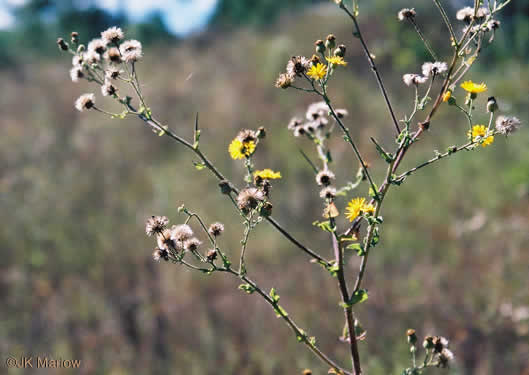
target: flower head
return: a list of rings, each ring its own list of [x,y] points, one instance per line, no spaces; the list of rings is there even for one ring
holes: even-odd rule
[[[336,195],[336,188],[335,188],[331,186],[327,186],[320,191],[320,197],[324,199],[334,199]]]
[[[447,102],[452,96],[452,91],[450,90],[448,90],[443,94],[442,99],[443,102]]]
[[[461,84],[461,87],[466,91],[472,94],[476,94],[484,92],[488,89],[485,83],[483,83],[477,84],[469,80]]]
[[[360,215],[367,213],[374,213],[375,208],[372,204],[366,203],[366,198],[353,198],[348,204],[346,211],[346,216],[351,222],[355,219]]]
[[[146,229],[146,234],[149,236],[160,233],[164,230],[169,222],[168,218],[165,216],[151,216],[147,221],[145,231]]]
[[[329,186],[334,178],[335,180],[335,175],[332,171],[328,170],[321,170],[316,176],[316,182],[321,186]]]
[[[481,142],[482,146],[483,147],[484,147],[488,146],[494,142],[494,136],[489,134],[487,127],[484,125],[474,125],[471,130],[468,131],[468,137],[474,142]]]
[[[404,83],[408,86],[411,86],[412,84],[417,86],[417,85],[425,83],[427,81],[427,77],[422,76],[417,74],[405,74],[404,76],[403,74],[403,79]]]
[[[448,67],[446,63],[444,62],[435,62],[431,63],[427,63],[423,64],[422,68],[422,72],[424,76],[428,76],[441,74],[447,71]]]
[[[514,117],[499,116],[496,121],[496,130],[502,134],[507,135],[508,135],[518,130],[521,125],[521,122],[518,118]]]
[[[112,43],[116,44],[124,38],[124,34],[121,28],[117,27],[114,26],[109,28],[101,33],[101,39],[105,41],[108,44]]]
[[[229,153],[233,160],[243,159],[250,156],[254,153],[256,146],[255,141],[243,142],[239,138],[235,138],[229,145]]]
[[[280,172],[275,172],[272,170],[267,168],[267,169],[255,171],[254,173],[254,177],[258,177],[262,179],[279,179],[282,177]]]
[[[196,238],[192,237],[194,238],[189,239],[184,242],[184,249],[190,251],[196,251],[202,242]]]
[[[164,250],[170,251],[171,250],[178,250],[182,247],[181,246],[172,236],[172,230],[166,229],[163,230],[163,231],[157,234],[157,240],[158,248]]]
[[[238,133],[237,138],[238,139],[242,142],[244,143],[251,142],[255,142],[257,139],[257,135],[255,131],[250,129],[243,129]]]
[[[318,65],[313,66],[308,70],[307,75],[313,79],[321,80],[322,79],[327,75],[327,66],[321,63],[316,64]]]
[[[160,261],[160,259],[164,259],[166,261],[170,260],[169,259],[169,254],[167,250],[166,249],[162,249],[156,248],[154,252],[153,253],[153,259],[156,261]]]
[[[294,80],[292,76],[286,73],[281,73],[283,74],[280,74],[275,83],[275,87],[285,89],[291,86]]]
[[[96,53],[101,56],[106,51],[106,47],[107,43],[102,39],[94,39],[88,43],[87,50],[88,52],[92,51]]]
[[[95,95],[91,93],[87,93],[82,95],[76,100],[75,105],[76,109],[82,112],[86,109],[90,109],[94,107],[95,103]]]
[[[116,64],[120,64],[122,62],[121,55],[121,54],[118,48],[116,47],[112,47],[106,51],[103,57],[107,60],[111,62]]]
[[[83,78],[84,76],[83,70],[81,66],[74,66],[70,71],[70,75],[72,82],[76,83],[80,81],[79,80]]]
[[[216,237],[220,236],[224,230],[224,226],[222,223],[218,222],[211,224],[208,230],[208,232],[211,236]]]
[[[416,16],[416,12],[414,9],[414,8],[409,9],[407,8],[402,8],[398,13],[398,18],[400,21],[404,21],[406,19],[411,19],[415,17]]]
[[[117,79],[123,72],[123,70],[121,70],[116,67],[110,66],[105,72],[105,78],[108,79]]]
[[[288,125],[288,129],[291,130],[295,130],[297,127],[301,126],[303,122],[301,118],[297,117],[293,117],[290,121]]]
[[[452,351],[446,348],[444,348],[439,355],[439,366],[443,368],[446,368],[454,359],[454,355]]]
[[[326,116],[328,115],[329,111],[329,106],[323,101],[319,101],[321,102],[317,102],[310,104],[307,110],[306,115],[307,120],[315,120],[321,117]]]
[[[461,9],[456,13],[456,18],[461,21],[466,21],[464,22],[470,23],[474,15],[474,8],[470,7],[465,7]]]
[[[334,56],[330,57],[326,57],[326,59],[328,62],[330,64],[334,66],[339,66],[337,65],[346,66],[347,64],[347,62],[340,56]]]
[[[123,60],[127,62],[135,62],[142,58],[143,55],[142,50],[142,46],[140,42],[136,40],[127,40],[120,45],[119,49],[121,53]]]
[[[303,56],[293,56],[289,61],[286,68],[287,74],[291,77],[297,76],[301,77],[308,70],[310,66],[310,60]]]
[[[193,232],[190,226],[186,224],[180,224],[182,225],[172,226],[170,236],[176,241],[177,241],[181,243],[187,240],[193,236]]]
[[[265,197],[264,193],[260,190],[256,188],[249,188],[242,190],[239,194],[237,198],[237,202],[238,206],[245,214],[249,212],[253,209],[257,208],[260,202],[264,201]]]
[[[112,96],[116,94],[117,92],[117,88],[113,85],[111,81],[107,79],[105,79],[104,85],[101,86],[101,91],[103,96]]]

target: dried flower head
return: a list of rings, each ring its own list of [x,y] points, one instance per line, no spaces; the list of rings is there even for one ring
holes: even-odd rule
[[[111,43],[116,44],[124,38],[124,34],[121,28],[117,27],[114,26],[109,28],[101,33],[101,39],[105,41],[108,45],[109,44]]]
[[[450,363],[454,361],[454,355],[452,351],[446,348],[444,348],[439,355],[439,366],[443,368],[444,368],[448,367]]]
[[[335,176],[333,172],[329,170],[321,170],[316,176],[316,182],[321,186],[329,186],[331,183],[335,178]]]
[[[500,21],[493,19],[489,21],[488,21],[486,25],[486,28],[489,30],[496,30],[500,27],[501,23]]]
[[[237,198],[237,202],[238,206],[244,213],[248,213],[251,210],[256,208],[265,198],[264,193],[260,190],[256,188],[249,188],[242,190],[239,194]]]
[[[481,20],[487,16],[488,16],[490,12],[488,8],[484,7],[479,7],[481,8],[478,8],[476,16],[478,20]]]
[[[106,50],[106,46],[107,42],[102,39],[93,39],[93,40],[89,42],[87,48],[87,52],[91,52],[92,51],[99,55],[100,56],[102,56]]]
[[[115,64],[119,64],[122,62],[121,55],[121,54],[118,48],[116,47],[111,47],[111,48],[106,51],[108,52],[105,52],[104,57],[107,60]]]
[[[117,88],[112,84],[110,80],[105,79],[105,81],[103,85],[101,87],[101,91],[103,96],[112,96],[116,94],[117,92]]]
[[[303,56],[295,56],[291,58],[287,64],[286,70],[288,75],[292,77],[297,76],[301,77],[310,67],[310,60]]]
[[[101,60],[101,56],[96,52],[92,50],[90,50],[83,54],[83,62],[87,63],[88,64],[96,64]]]
[[[411,19],[415,17],[416,15],[416,10],[415,12],[414,8],[408,9],[410,8],[402,8],[398,13],[398,19],[401,21],[403,21],[407,19]]]
[[[165,216],[152,216],[147,220],[145,229],[148,236],[151,236],[162,232],[166,227],[169,222],[168,218]]]
[[[179,242],[181,243],[189,239],[193,236],[193,232],[190,226],[186,224],[180,224],[182,225],[177,225],[172,227],[171,230],[171,236],[174,240]]]
[[[316,65],[311,66],[307,73],[307,75],[313,79],[318,80],[322,80],[327,74],[327,66],[321,63],[319,63]]]
[[[76,82],[75,83],[79,82],[80,79],[84,78],[84,75],[83,70],[81,66],[74,66],[70,71],[70,75],[72,82]]]
[[[320,197],[324,199],[334,199],[336,195],[336,190],[335,188],[331,186],[327,186],[320,191]]]
[[[434,75],[441,74],[447,71],[448,68],[446,63],[442,62],[427,62],[422,65],[422,72],[425,77],[428,77]]]
[[[307,120],[311,120],[309,121],[315,120],[321,117],[326,116],[329,114],[329,107],[324,100],[319,102],[316,102],[311,104],[307,109],[306,116]]]
[[[156,261],[160,261],[160,259],[164,259],[166,261],[170,260],[169,259],[169,254],[167,250],[166,249],[162,249],[156,248],[154,252],[153,253],[153,259]]]
[[[302,125],[303,122],[301,118],[297,117],[293,117],[290,121],[287,128],[290,130],[294,130],[298,127]]]
[[[336,109],[335,112],[338,118],[342,119],[343,118],[347,116],[348,116],[349,112],[345,109]]]
[[[251,142],[255,142],[257,139],[257,135],[255,131],[250,129],[243,129],[238,133],[237,138],[238,139],[242,142],[244,143]]]
[[[86,109],[87,110],[93,108],[95,104],[95,95],[91,93],[87,93],[82,95],[76,100],[75,105],[76,109],[82,112]]]
[[[194,237],[190,239],[189,239],[184,242],[184,249],[190,251],[194,251],[198,250],[199,247],[202,242],[196,238]]]
[[[142,50],[142,46],[140,42],[136,40],[127,40],[120,45],[119,49],[121,53],[123,60],[128,63],[132,63],[137,61],[142,58],[143,55]]]
[[[304,126],[298,126],[298,127],[294,129],[293,135],[296,137],[299,137],[305,134],[306,132]]]
[[[470,23],[474,15],[474,8],[470,7],[465,7],[461,9],[456,13],[456,18],[461,21],[463,21],[469,23]]]
[[[518,130],[521,125],[521,121],[517,118],[515,117],[499,116],[496,121],[496,130],[502,134],[507,135],[508,135]]]
[[[443,352],[441,351],[448,346],[449,342],[445,337],[440,336],[436,336],[433,338],[434,350],[435,352],[439,353]]]
[[[124,71],[116,67],[110,66],[105,72],[105,78],[108,79],[117,79],[123,72]]]
[[[214,261],[217,257],[218,252],[217,251],[216,249],[209,249],[206,255],[207,260],[211,262],[212,261]]]
[[[275,83],[275,87],[285,89],[291,86],[294,80],[293,76],[292,76],[289,74],[285,73],[281,73],[277,79]]]
[[[79,41],[79,33],[75,31],[73,31],[73,33],[72,31],[70,35],[71,37],[71,42],[75,44],[77,44]]]
[[[211,236],[216,237],[220,236],[224,230],[224,226],[222,223],[218,222],[211,224],[208,230],[208,232]]]
[[[427,77],[422,76],[417,74],[406,74],[403,76],[403,80],[404,82],[407,86],[423,84],[424,83],[427,81]]]
[[[273,206],[272,203],[268,202],[265,202],[262,206],[259,211],[260,216],[264,217],[268,217],[272,215]]]
[[[177,250],[181,248],[181,245],[177,243],[177,242],[172,236],[172,230],[166,229],[163,230],[163,231],[157,234],[157,244],[159,249],[161,249],[169,251],[173,250]]]
[[[69,49],[68,45],[64,40],[63,38],[58,38],[57,40],[57,44],[60,50],[65,51],[67,51]]]
[[[81,66],[83,63],[83,56],[81,54],[77,54],[73,56],[72,61],[72,65],[75,66]]]

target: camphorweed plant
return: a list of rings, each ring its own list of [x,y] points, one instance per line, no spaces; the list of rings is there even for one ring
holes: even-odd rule
[[[293,331],[298,341],[304,344],[330,368],[329,373],[360,375],[362,371],[358,345],[367,336],[353,310],[355,306],[367,300],[368,294],[363,282],[372,249],[379,243],[382,224],[381,208],[390,189],[401,185],[413,173],[462,151],[475,152],[492,144],[496,136],[512,134],[521,124],[516,117],[496,116],[498,111],[496,99],[491,96],[482,112],[488,112],[489,124],[476,124],[474,120],[475,99],[489,90],[485,84],[464,80],[483,47],[493,42],[495,33],[500,26],[495,17],[511,0],[474,1],[474,6],[460,9],[455,16],[461,26],[453,26],[439,0],[433,0],[448,31],[446,40],[454,54],[444,62],[420,30],[415,9],[403,9],[396,15],[399,21],[411,23],[433,61],[424,63],[420,73],[405,74],[402,81],[415,93],[409,114],[398,120],[380,74],[358,23],[359,9],[357,0],[348,5],[339,0],[334,1],[353,24],[353,35],[358,41],[374,74],[391,120],[387,130],[394,134],[395,144],[390,151],[371,137],[382,163],[388,164],[384,180],[376,182],[355,141],[355,135],[346,127],[347,110],[335,108],[330,94],[334,71],[347,67],[346,46],[339,43],[332,34],[315,42],[315,52],[312,57],[294,56],[287,62],[286,71],[280,74],[276,82],[278,88],[295,90],[318,97],[317,101],[308,107],[305,118],[293,118],[288,126],[295,136],[309,139],[313,143],[319,160],[316,165],[307,154],[302,154],[314,171],[316,183],[321,186],[320,196],[323,203],[323,220],[314,222],[315,227],[327,234],[333,251],[332,259],[328,259],[301,243],[272,217],[271,188],[274,180],[282,178],[281,173],[268,169],[256,170],[255,165],[260,144],[265,140],[265,128],[241,130],[226,149],[233,161],[243,163],[247,173],[241,188],[227,179],[207,157],[200,146],[201,130],[196,116],[193,140],[185,140],[153,115],[143,94],[136,66],[143,57],[142,44],[135,40],[125,40],[121,28],[113,27],[101,33],[101,38],[93,40],[86,46],[80,43],[78,33],[71,33],[71,43],[58,39],[59,48],[73,54],[73,66],[70,73],[73,82],[85,79],[100,86],[102,95],[118,101],[123,110],[119,113],[110,113],[97,104],[94,93],[82,94],[74,105],[79,111],[94,110],[114,118],[138,117],[160,136],[167,136],[191,151],[201,161],[194,163],[197,169],[208,169],[219,181],[220,192],[232,202],[244,225],[238,259],[232,259],[233,252],[224,248],[219,240],[224,230],[222,223],[207,224],[199,214],[183,206],[178,209],[185,217],[184,223],[170,227],[166,216],[153,216],[147,220],[146,233],[157,241],[153,259],[168,261],[208,275],[216,272],[225,273],[241,280],[239,288],[249,294],[258,294]],[[276,290],[265,291],[249,276],[245,258],[251,232],[265,220],[281,234],[337,280],[345,322],[341,340],[350,349],[351,369],[330,358],[316,343],[316,338],[300,327],[280,304],[280,296]],[[436,153],[434,157],[406,171],[399,171],[399,166],[411,148],[432,125],[438,109],[444,104],[463,114],[469,128],[461,136],[466,142]],[[447,367],[454,356],[448,348],[448,340],[440,336],[426,336],[422,342],[422,360],[418,359],[420,346],[415,330],[411,329],[407,333],[412,365],[401,374],[419,374],[430,367]],[[335,172],[331,171],[332,157],[328,142],[338,132],[350,147],[360,166],[356,176],[346,176],[352,181],[341,187],[334,187]],[[360,269],[352,277],[343,260],[348,251],[360,257]],[[366,193],[350,199],[342,216],[336,200],[338,196],[348,196],[364,188]],[[123,85],[131,89],[135,98],[119,94]],[[193,231],[200,232],[208,245],[204,247]]]

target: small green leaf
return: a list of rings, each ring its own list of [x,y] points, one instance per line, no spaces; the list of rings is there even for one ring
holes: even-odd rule
[[[351,296],[350,303],[352,305],[358,304],[363,302],[367,300],[368,298],[368,294],[366,289],[361,289],[357,291]]]
[[[362,244],[358,243],[354,243],[347,246],[346,249],[351,250],[355,250],[358,256],[364,256],[365,254],[365,252]]]
[[[330,221],[318,222],[320,221],[316,221],[311,224],[314,226],[316,226],[320,228],[321,230],[332,233],[334,232],[335,228],[333,227],[332,226]]]
[[[377,151],[381,156],[388,164],[390,163],[394,160],[394,156],[390,153],[386,152],[379,144],[375,139],[376,138],[371,137],[371,140],[375,145]]]
[[[277,293],[276,294],[275,288],[273,288],[271,289],[269,294],[275,304],[276,303],[279,301],[280,297]]]
[[[243,284],[239,285],[238,289],[242,290],[249,294],[250,294],[254,293],[256,289],[252,285],[248,284]]]
[[[196,169],[200,171],[201,170],[202,170],[207,167],[206,166],[204,163],[200,162],[193,162],[194,165]]]

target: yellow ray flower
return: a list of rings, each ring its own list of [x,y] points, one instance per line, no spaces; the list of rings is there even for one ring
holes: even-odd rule
[[[307,73],[308,76],[314,79],[322,80],[326,75],[327,73],[327,66],[321,63],[316,64],[318,65],[313,65],[309,70]]]
[[[473,143],[482,139],[481,143],[482,147],[486,147],[490,145],[494,142],[494,136],[492,135],[487,136],[488,132],[487,127],[484,125],[473,125],[471,132],[470,129],[467,133],[468,137],[472,139]]]
[[[484,83],[477,84],[471,81],[466,81],[460,85],[466,91],[472,94],[476,94],[484,92],[487,90],[487,85]]]
[[[326,57],[326,59],[330,65],[331,64],[337,66],[337,65],[346,66],[347,64],[347,62],[340,56],[333,56],[331,57]]]
[[[254,177],[259,177],[263,179],[279,179],[282,177],[280,172],[275,172],[272,170],[267,168],[267,169],[255,171],[254,173]]]
[[[254,141],[243,142],[236,137],[229,145],[229,153],[233,160],[242,159],[248,157],[255,151],[256,145]]]
[[[375,208],[372,204],[366,203],[366,198],[353,198],[348,204],[346,211],[346,216],[351,222],[355,219],[360,215],[366,213],[374,214]]]

